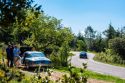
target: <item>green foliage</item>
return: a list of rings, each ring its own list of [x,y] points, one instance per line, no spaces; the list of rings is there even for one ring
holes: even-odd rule
[[[106,49],[105,52],[97,53],[95,57],[93,58],[96,60],[107,63],[113,63],[116,64],[114,63],[124,65],[125,64],[125,60],[122,60],[122,59],[119,55],[114,53],[111,49]]]
[[[14,81],[21,82],[24,78],[25,75],[21,72],[14,68],[11,69],[4,65],[0,64],[0,83],[8,83],[8,82],[12,83]]]
[[[82,33],[80,31],[77,36],[78,41],[79,40],[81,40],[85,41],[85,39]]]
[[[68,70],[70,74],[69,76],[65,75],[63,77],[65,78],[61,81],[64,83],[87,83],[88,75],[86,72],[86,67],[82,68],[84,69],[81,68],[76,70],[74,67],[69,67]]]
[[[123,38],[113,38],[115,39],[111,39],[109,42],[109,46],[111,50],[112,49],[114,52],[119,54],[121,58],[125,60],[125,39]]]
[[[88,26],[85,30],[85,35],[87,47],[88,50],[92,50],[93,46],[93,41],[95,37],[96,31],[95,32],[91,26]]]
[[[88,26],[85,30],[85,38],[93,39],[95,36],[96,30],[95,32],[91,26]]]
[[[61,66],[65,66],[63,67],[68,66],[68,59],[70,55],[70,53],[69,55],[70,49],[68,43],[69,42],[64,42],[59,50],[59,53],[58,53],[61,64]]]
[[[10,27],[8,28],[0,28],[0,42],[3,42],[7,44],[10,42],[12,42],[13,38],[12,33],[11,35],[12,31],[12,28]]]
[[[8,68],[8,67],[1,64],[0,65],[0,83],[14,83],[12,82],[16,83],[59,83],[57,82],[62,83],[87,83],[87,81],[88,75],[86,73],[86,64],[84,64],[85,67],[84,67],[77,71],[74,69],[74,67],[69,66],[68,70],[70,74],[69,75],[65,75],[61,78],[60,79],[55,81],[55,82],[51,79],[50,80],[51,72],[52,71],[48,70],[46,72],[47,75],[45,76],[41,76],[40,73],[40,68],[39,66],[38,73],[33,75],[29,77],[27,76],[19,70],[15,68]]]
[[[106,49],[104,49],[106,46],[106,41],[103,39],[101,34],[97,34],[95,39],[93,41],[92,50],[98,52],[104,51]]]
[[[116,37],[116,32],[114,28],[111,24],[109,24],[109,28],[103,32],[104,34],[107,38],[107,40],[112,39],[115,37]]]
[[[14,40],[15,38],[16,42],[20,42],[21,40],[21,43],[26,44],[30,46],[32,46],[36,48],[36,50],[40,50],[44,51],[47,48],[52,48],[57,46],[60,47],[64,41],[67,41],[69,44],[73,38],[73,35],[70,29],[66,27],[60,27],[61,23],[61,21],[53,17],[47,16],[46,15],[42,13],[38,15],[38,17],[35,16],[36,12],[32,12],[31,10],[26,10],[27,15],[26,18],[23,22],[19,23],[18,22],[18,21],[15,22],[13,27],[14,27],[13,33],[14,37]]]
[[[20,19],[16,18],[16,22],[15,23],[14,22],[12,27],[13,29],[13,33],[12,34],[14,38],[14,42],[18,42],[18,43],[22,44],[24,40],[31,36],[32,31],[31,33],[31,31],[35,30],[32,28],[32,24],[33,24],[36,19],[37,21],[37,15],[34,15],[39,12],[34,12],[29,9],[25,9],[22,11],[26,13],[25,16],[26,14],[26,18],[21,22],[17,21]],[[38,23],[35,25],[38,25],[39,21]]]
[[[33,6],[33,4],[32,6],[33,0],[4,0],[0,1],[1,6],[0,4],[0,25],[3,29],[4,26],[5,28],[9,26],[14,22],[15,22],[17,16],[19,20],[18,19],[19,22],[23,21],[24,18],[25,20],[25,12],[20,11],[23,9],[32,8],[30,9],[40,11],[40,7],[42,6],[36,6],[38,5]]]
[[[111,75],[106,75],[98,73],[93,72],[91,71],[87,71],[88,76],[89,74],[89,78],[91,78],[100,80],[104,80],[108,82],[119,83],[124,83],[125,81],[124,79],[121,79],[117,77],[109,76]]]
[[[50,56],[50,58],[52,62],[51,66],[52,64],[52,67],[59,67],[61,63],[60,59],[59,58],[61,57],[58,56],[58,52],[53,51]]]
[[[74,38],[74,43],[76,48],[77,48],[78,51],[84,51],[82,50],[86,51],[87,49],[87,47],[84,36],[83,37],[82,33],[79,32],[76,38],[75,40]]]
[[[14,24],[17,20],[19,24],[20,23],[25,21],[23,20],[25,20],[27,15],[26,16],[27,12],[26,14],[25,10],[30,9],[33,11],[31,12],[36,12],[35,14],[37,17],[39,12],[40,14],[41,10],[41,6],[37,6],[37,4],[33,5],[35,6],[32,5],[33,1],[34,0],[1,0],[0,3],[0,43],[1,41],[6,43],[7,45],[9,42],[13,42],[13,35],[12,35],[14,27],[13,26],[13,22]]]
[[[81,40],[77,40],[77,50],[80,51],[87,51],[87,46],[85,42]]]
[[[59,49],[58,52],[55,51],[54,50],[50,56],[50,58],[52,61],[53,66],[56,67],[61,67],[59,66],[63,67],[67,67],[69,63],[69,59],[68,61],[69,56],[70,56],[72,55],[68,52],[70,52],[70,48],[69,47],[68,42],[65,41]]]
[[[86,75],[88,79],[92,79],[103,80],[107,82],[120,83],[124,83],[125,81],[124,79],[120,79],[120,78],[108,75],[106,75],[94,72],[87,70],[86,70],[83,75],[85,74],[85,77]],[[69,72],[69,68],[65,67],[60,67],[62,68],[54,69],[62,72],[67,72],[65,73]],[[80,75],[81,69],[82,68],[77,68],[73,67],[72,69],[73,73],[74,71],[78,74]],[[82,71],[83,71],[83,70],[82,69]]]

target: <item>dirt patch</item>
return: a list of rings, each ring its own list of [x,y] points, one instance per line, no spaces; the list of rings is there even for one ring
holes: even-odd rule
[[[54,72],[56,71],[52,72],[51,77],[50,75],[50,79],[55,80],[55,81],[61,79],[63,77],[64,73],[60,72]]]
[[[64,77],[62,76],[66,74],[69,75],[67,73],[56,71],[52,71],[51,76],[49,78],[54,81],[58,80]],[[101,80],[93,79],[88,79],[88,82],[86,83],[115,83],[113,82],[109,82]],[[45,77],[45,73],[41,73],[42,77],[44,75]],[[46,75],[47,77],[47,74]]]
[[[63,78],[63,75],[66,75],[64,74],[69,75],[68,73],[58,71],[52,70],[50,72],[51,74],[46,73],[48,72],[43,72],[43,70],[40,74],[42,78],[45,78],[47,76],[49,76],[49,79],[54,81],[55,82],[58,80]],[[110,82],[101,80],[93,79],[89,78],[87,83],[113,83],[115,82]],[[21,72],[22,72],[29,75],[32,74],[30,75],[35,75],[37,73],[26,71],[21,70]]]

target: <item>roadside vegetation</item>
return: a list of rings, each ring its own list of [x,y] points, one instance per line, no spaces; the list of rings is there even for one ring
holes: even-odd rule
[[[119,83],[124,83],[125,81],[125,80],[121,79],[117,77],[109,76],[111,75],[106,75],[98,73],[97,73],[87,70],[86,73],[87,78],[88,76],[88,80],[91,79],[104,80],[105,82],[106,83],[106,82]],[[68,73],[68,71],[69,73],[68,68],[64,67],[62,68],[55,69],[55,70]],[[73,67],[73,71],[78,72],[76,73],[81,73],[79,71],[82,69]]]
[[[61,78],[62,83],[76,83],[74,82],[81,83],[86,83],[88,78],[92,78],[113,81],[113,80],[118,83],[122,83],[123,80],[110,76],[101,75],[96,73],[91,72],[86,70],[86,65],[83,65],[83,69],[72,68],[70,65],[70,59],[69,57],[73,55],[70,52],[71,50],[76,51],[95,51],[97,54],[95,58],[95,60],[102,61],[102,62],[115,64],[125,65],[125,27],[121,27],[121,28],[115,30],[111,23],[110,23],[108,29],[103,32],[98,32],[93,29],[92,26],[87,26],[85,29],[84,34],[80,32],[77,35],[73,33],[70,27],[66,27],[62,25],[61,20],[60,20],[56,18],[45,14],[40,5],[34,4],[36,5],[32,5],[34,1],[30,0],[23,0],[22,2],[15,0],[10,0],[9,4],[5,1],[0,1],[1,6],[0,13],[0,59],[0,82],[4,83],[7,82],[13,83],[18,82],[31,83],[31,80],[33,83],[44,82],[52,83],[48,77],[43,78],[39,76],[39,73],[35,76],[31,78],[26,77],[19,71],[15,68],[9,68],[5,66],[7,65],[2,63],[6,60],[5,46],[9,44],[17,44],[20,46],[30,46],[35,48],[35,50],[44,52],[46,56],[50,58],[52,62],[52,66],[57,69],[63,68],[65,67],[67,68],[69,73],[70,73],[70,77],[65,75],[62,80]]]
[[[6,65],[0,64],[0,83],[5,83],[5,82],[9,83],[7,82],[12,83],[39,83],[39,82],[42,83],[40,82],[45,83],[76,83],[74,82],[79,83],[87,83],[87,82],[91,80],[89,79],[96,79],[97,82],[101,80],[104,80],[104,83],[108,82],[117,83],[124,83],[125,81],[125,80],[115,77],[106,75],[104,75],[96,73],[86,70],[87,66],[87,64],[83,64],[83,68],[76,68],[71,66],[65,67],[59,67],[55,69],[56,68],[52,69],[54,68],[47,69],[47,70],[43,72],[47,73],[43,75],[40,73],[41,71],[39,67],[37,70],[33,71],[37,73],[32,75],[27,75],[27,73],[21,72],[20,69],[14,68],[8,68]],[[60,78],[56,79],[55,80],[51,79],[52,74],[54,71],[58,71],[63,73]]]
[[[55,81],[50,78],[50,77],[52,73],[48,68],[46,71],[47,76],[46,74],[46,76],[42,76],[40,73],[40,66],[36,72],[38,74],[35,74],[31,76],[29,76],[19,70],[20,69],[14,68],[8,68],[5,64],[1,64],[0,62],[0,69],[1,67],[0,72],[0,83],[87,83],[88,76],[87,76],[86,72],[86,68],[85,64],[83,70],[82,68],[78,71],[77,72],[73,70],[75,69],[70,66],[68,68],[67,66],[69,73],[68,75],[64,74],[61,78],[60,76],[60,79],[56,80]]]
[[[95,60],[106,63],[110,64],[117,65],[125,67],[125,27],[119,28],[121,29],[117,29],[115,30],[114,28],[110,23],[108,29],[103,32],[104,33],[98,33],[96,30],[95,32],[91,26],[89,26],[85,29],[85,33],[84,34],[80,33],[78,35],[76,38],[77,44],[73,47],[76,47],[75,50],[83,51],[94,52],[96,56],[94,57],[94,61]],[[104,36],[106,37],[102,37],[102,35]]]
[[[106,49],[106,51],[105,52],[95,53],[96,55],[94,58],[94,60],[106,63],[117,66],[125,67],[125,60],[122,59],[118,54],[112,53],[111,49]]]

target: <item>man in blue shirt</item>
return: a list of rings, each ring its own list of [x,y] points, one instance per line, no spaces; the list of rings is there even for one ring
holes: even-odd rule
[[[19,60],[22,58],[18,55],[20,54],[20,50],[15,44],[13,51],[14,58],[14,62],[15,66],[19,66],[20,65]]]

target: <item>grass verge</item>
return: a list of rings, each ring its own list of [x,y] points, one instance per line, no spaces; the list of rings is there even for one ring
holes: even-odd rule
[[[96,58],[97,57],[92,58],[96,61],[108,64],[121,67],[125,67],[125,64],[121,64],[108,62],[105,62]]]
[[[120,78],[108,75],[105,75],[98,73],[87,70],[86,73],[87,74],[89,78],[100,80],[103,80],[108,82],[119,83],[125,83],[125,79],[120,79]],[[68,68],[64,67],[60,67],[62,68],[58,68],[54,69],[54,70],[62,72],[64,72],[68,73]],[[79,70],[80,72],[80,68],[75,68],[74,66],[73,70],[78,73],[80,73]]]
[[[108,52],[104,55],[99,55],[99,53],[92,51],[88,51],[88,53],[92,53],[96,55],[95,56],[93,59],[96,61],[108,64],[121,67],[125,67],[125,64],[122,64],[113,62],[113,60],[111,60],[109,61],[110,58],[115,58],[112,56],[107,56],[108,54],[110,55],[110,53]],[[99,58],[102,57],[104,58]],[[104,53],[103,52],[103,54],[104,54]],[[103,59],[103,60],[102,61],[102,59]],[[104,60],[105,59],[107,60]],[[117,59],[117,61],[118,61],[118,60]],[[106,55],[106,54],[107,54],[107,55]]]

